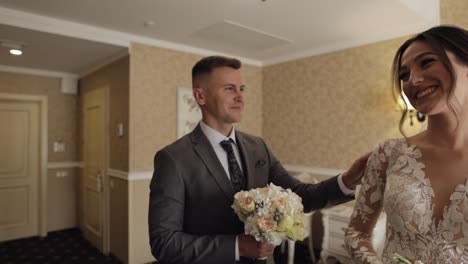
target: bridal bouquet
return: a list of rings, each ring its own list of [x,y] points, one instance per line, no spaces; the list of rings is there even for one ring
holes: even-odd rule
[[[411,264],[412,264],[411,262],[404,257],[398,254],[399,253],[394,253],[392,256],[393,260],[398,261],[398,263]],[[415,261],[414,264],[423,264],[422,262],[418,260],[419,261]]]
[[[249,191],[241,191],[235,194],[235,199],[232,207],[239,218],[245,225],[245,233],[254,236],[257,241],[266,242],[273,245],[279,245],[283,239],[287,238],[293,240],[303,240],[305,236],[303,206],[300,197],[289,189],[286,190],[271,183],[266,187],[253,189]]]

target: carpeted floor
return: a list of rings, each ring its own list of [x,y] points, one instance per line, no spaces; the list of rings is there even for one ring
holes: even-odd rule
[[[92,264],[115,263],[122,263],[113,257],[109,257],[104,255],[83,238],[80,230],[76,229],[70,229],[68,230],[59,231],[49,233],[46,238],[35,237],[4,242],[0,242],[0,263],[5,264],[42,264],[48,263],[53,264],[57,263],[64,264]]]

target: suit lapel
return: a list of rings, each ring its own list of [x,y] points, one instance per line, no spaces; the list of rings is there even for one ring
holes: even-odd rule
[[[204,163],[207,168],[209,172],[228,199],[232,203],[234,199],[234,191],[227,175],[210,143],[204,134],[199,124],[193,131],[191,136],[194,150],[200,157]]]
[[[254,147],[247,143],[246,139],[245,139],[243,134],[237,131],[236,132],[236,138],[237,142],[239,145],[239,149],[241,156],[243,159],[243,163],[245,167],[247,184],[246,186],[248,191],[249,190],[257,187],[255,181],[255,175],[254,171],[255,167],[255,162],[253,154],[255,151]]]

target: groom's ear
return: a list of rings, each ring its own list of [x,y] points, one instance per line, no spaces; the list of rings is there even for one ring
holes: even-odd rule
[[[202,106],[206,103],[205,100],[204,93],[203,95],[204,91],[202,88],[193,88],[193,96],[199,105]]]

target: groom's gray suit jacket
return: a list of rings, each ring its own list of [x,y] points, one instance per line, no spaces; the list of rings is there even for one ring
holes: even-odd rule
[[[198,125],[193,131],[172,144],[157,152],[154,161],[154,172],[150,187],[149,214],[149,228],[150,244],[153,255],[157,258],[158,263],[225,264],[235,263],[235,237],[243,231],[243,223],[239,221],[232,208],[234,192],[229,179],[208,140]],[[353,197],[345,196],[339,188],[336,176],[318,184],[305,184],[290,176],[280,163],[273,155],[261,138],[236,131],[236,138],[244,166],[243,170],[246,177],[246,189],[264,187],[270,182],[282,187],[291,189],[302,197],[305,211],[309,211],[326,207],[349,201]],[[248,263],[252,261],[243,258],[239,263]]]

